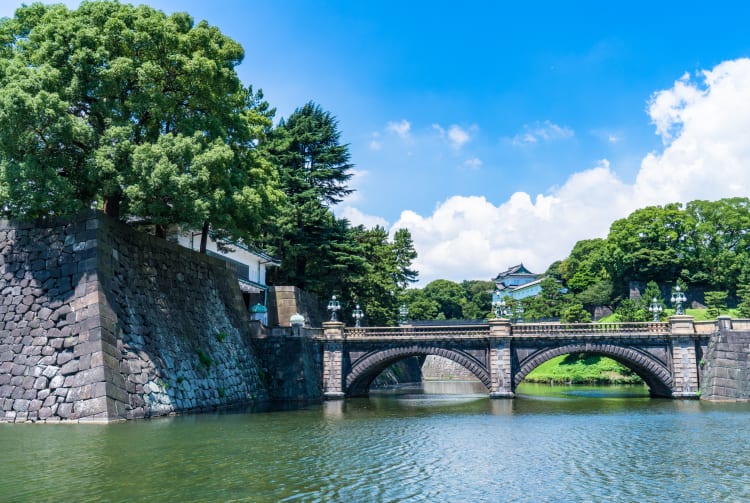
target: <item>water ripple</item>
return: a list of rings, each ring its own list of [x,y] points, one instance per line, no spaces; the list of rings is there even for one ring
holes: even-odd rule
[[[164,501],[335,502],[656,501],[694,502],[750,500],[750,460],[745,451],[750,442],[750,405],[722,405],[638,398],[584,397],[524,397],[511,401],[491,401],[481,397],[410,396],[346,401],[284,412],[190,416],[104,426],[78,425],[0,425],[1,468],[0,501]]]

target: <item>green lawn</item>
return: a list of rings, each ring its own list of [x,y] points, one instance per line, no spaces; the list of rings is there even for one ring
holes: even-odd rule
[[[525,381],[529,382],[553,384],[639,384],[643,381],[629,369],[616,361],[604,356],[588,354],[571,354],[555,357],[542,364],[525,377]]]

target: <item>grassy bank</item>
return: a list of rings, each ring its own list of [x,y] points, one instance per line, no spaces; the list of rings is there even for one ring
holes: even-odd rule
[[[555,384],[639,384],[643,381],[629,369],[612,359],[602,356],[587,354],[570,354],[556,357],[542,364],[525,377],[525,382]]]

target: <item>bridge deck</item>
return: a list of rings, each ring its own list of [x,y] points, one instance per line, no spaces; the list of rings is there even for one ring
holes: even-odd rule
[[[651,337],[661,335],[670,335],[670,323],[649,322],[647,323],[585,323],[575,324],[553,323],[517,323],[510,326],[510,336],[526,338],[541,337],[547,338],[582,337],[611,337],[615,336],[636,337]],[[346,327],[345,332],[345,337],[350,340],[367,338],[392,339],[406,338],[415,339],[423,339],[486,338],[490,336],[490,324],[483,325],[421,326],[377,327]]]

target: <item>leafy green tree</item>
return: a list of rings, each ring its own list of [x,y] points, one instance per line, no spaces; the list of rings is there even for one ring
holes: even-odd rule
[[[524,319],[529,320],[541,320],[558,319],[561,317],[563,308],[566,306],[570,299],[566,297],[562,290],[562,285],[552,277],[545,277],[541,282],[541,290],[540,294],[534,297],[528,297],[522,300],[524,311]]]
[[[424,293],[423,289],[413,288],[405,290],[402,294],[401,301],[407,306],[409,313],[409,318],[413,320],[433,320],[437,319],[440,312],[440,304],[433,299],[427,297]]]
[[[618,321],[623,322],[635,322],[648,321],[648,312],[643,307],[642,303],[629,299],[624,299],[619,304],[615,311]]]
[[[372,325],[383,326],[394,322],[398,309],[398,287],[395,280],[397,265],[397,257],[392,246],[388,239],[388,233],[381,227],[377,226],[373,229],[367,230],[360,226],[353,229],[352,233],[360,251],[358,255],[363,261],[360,275],[349,268],[341,279],[344,284],[349,284],[349,298],[353,299],[365,308],[368,322]]]
[[[693,223],[686,240],[686,278],[689,282],[708,285],[717,290],[735,291],[744,265],[750,258],[750,236],[747,231],[750,227],[750,198],[729,198],[716,201],[693,201],[687,204],[685,212]]]
[[[678,245],[683,242],[690,223],[680,204],[674,203],[663,207],[655,206],[637,210],[624,219],[618,220],[613,223],[607,238],[608,272],[616,288],[620,291],[626,291],[628,281],[633,279],[650,280],[667,283],[677,277],[684,264]]]
[[[425,286],[424,291],[425,298],[435,301],[439,306],[438,318],[441,313],[445,319],[463,319],[463,305],[465,301],[464,291],[460,284],[444,279],[437,279]]]
[[[592,321],[591,315],[584,307],[581,303],[574,302],[562,309],[561,317],[561,321],[571,323],[588,323]]]
[[[464,319],[481,319],[495,316],[492,312],[492,293],[496,287],[494,281],[470,280],[461,282],[464,293],[464,302],[462,310]]]
[[[352,175],[348,145],[341,144],[337,120],[328,112],[322,110],[320,106],[311,102],[294,111],[286,120],[281,120],[277,127],[270,132],[268,141],[262,146],[268,158],[279,170],[281,187],[286,196],[285,203],[280,212],[268,221],[264,227],[264,245],[282,258],[282,265],[275,273],[273,281],[279,284],[290,284],[305,288],[310,281],[311,271],[308,267],[310,260],[326,263],[326,259],[318,256],[326,244],[328,226],[333,226],[330,207],[352,192],[346,184]]]
[[[610,280],[605,268],[606,260],[606,241],[602,239],[581,240],[575,244],[570,254],[565,260],[561,261],[558,269],[561,281],[574,293],[580,293],[598,283]]]
[[[750,263],[746,263],[738,279],[737,293],[738,305],[737,303],[738,314],[743,317],[750,318]]]
[[[705,301],[707,308],[708,314],[713,317],[718,317],[721,313],[727,309],[727,302],[728,292],[724,291],[707,291],[705,294]]]
[[[743,285],[739,287],[737,292],[738,296],[738,302],[737,307],[739,315],[745,318],[750,318],[750,285]]]
[[[591,284],[581,292],[574,297],[585,306],[593,309],[597,306],[610,306],[611,299],[613,295],[613,287],[610,281],[600,280]]]
[[[649,313],[652,318],[653,314],[649,309],[655,298],[657,305],[661,306],[662,310],[659,316],[661,319],[665,314],[664,309],[666,305],[665,301],[662,295],[661,290],[655,281],[649,281],[640,298],[638,304],[641,310],[642,310],[646,313]]]
[[[103,1],[82,3],[76,11],[58,5],[34,4],[17,9],[15,18],[0,20],[0,199],[5,217],[22,218],[67,214],[96,205],[115,218],[135,216],[152,220],[160,229],[172,223],[205,230],[215,223],[218,229],[240,239],[255,231],[259,222],[275,209],[281,194],[276,188],[274,167],[261,159],[255,147],[271,124],[272,113],[260,95],[242,85],[234,69],[244,56],[241,46],[204,21],[196,25],[187,13],[168,15],[149,7]]]
[[[394,235],[392,246],[395,257],[396,268],[395,275],[396,284],[402,289],[406,288],[417,281],[419,272],[412,268],[413,261],[417,258],[418,254],[415,250],[411,234],[407,228],[397,229]]]

